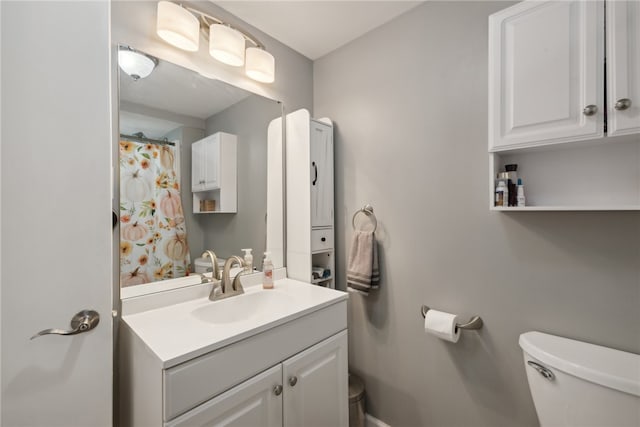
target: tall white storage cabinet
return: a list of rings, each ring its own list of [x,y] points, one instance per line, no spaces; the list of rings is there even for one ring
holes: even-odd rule
[[[289,277],[299,280],[328,287],[335,288],[334,219],[333,126],[329,119],[311,119],[309,111],[302,109],[286,115],[286,138],[287,228],[287,268]],[[329,272],[324,276],[314,277],[312,271],[313,267],[319,267]]]
[[[192,143],[192,177],[193,213],[237,213],[237,135],[219,132]],[[211,201],[215,201],[215,209],[211,210],[201,209],[201,201]]]
[[[490,209],[503,211],[534,210],[640,210],[640,63],[640,3],[636,1],[610,0],[533,1],[527,0],[498,12],[489,18],[489,115]],[[505,170],[506,164],[518,164],[517,175],[523,180],[526,198],[526,207],[495,206],[495,181],[497,173]]]

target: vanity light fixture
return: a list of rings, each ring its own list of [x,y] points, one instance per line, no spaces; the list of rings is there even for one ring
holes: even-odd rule
[[[158,64],[157,58],[151,56],[127,46],[119,46],[118,51],[118,66],[135,81],[149,76]]]
[[[275,59],[270,53],[266,51],[264,45],[247,32],[234,27],[218,18],[184,5],[180,5],[163,0],[158,3],[157,14],[157,33],[164,40],[174,46],[187,51],[198,51],[200,31],[209,41],[209,52],[212,57],[219,61],[232,66],[240,66],[245,65],[245,72],[248,77],[263,83],[272,83],[275,79]],[[248,41],[251,46],[244,50]]]

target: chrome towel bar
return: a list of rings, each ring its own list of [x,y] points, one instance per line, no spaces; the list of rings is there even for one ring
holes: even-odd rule
[[[483,323],[482,319],[478,316],[473,316],[467,323],[461,324],[456,324],[456,328],[466,330],[475,330],[483,328]],[[427,312],[431,309],[427,306],[422,304],[421,310],[422,317],[425,318]]]

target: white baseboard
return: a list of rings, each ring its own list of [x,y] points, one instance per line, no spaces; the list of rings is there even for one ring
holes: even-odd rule
[[[389,425],[381,421],[367,413],[366,415],[365,413],[365,427],[390,427]]]

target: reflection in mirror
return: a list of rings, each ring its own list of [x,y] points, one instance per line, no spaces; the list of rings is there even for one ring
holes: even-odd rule
[[[211,260],[198,260],[205,250],[213,250],[220,259],[242,254],[241,248],[253,249],[254,268],[261,269],[266,243],[267,182],[267,127],[272,120],[282,116],[282,104],[222,82],[204,77],[195,72],[162,60],[157,60],[157,64],[148,76],[142,77],[128,70],[129,75],[119,68],[120,101],[119,108],[120,141],[119,148],[120,216],[120,280],[123,297],[156,291],[158,282],[186,276],[194,272],[211,271]]]

